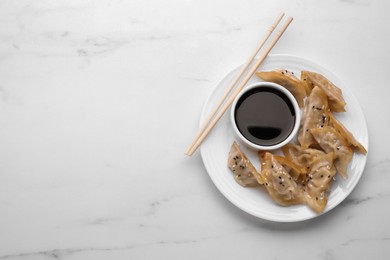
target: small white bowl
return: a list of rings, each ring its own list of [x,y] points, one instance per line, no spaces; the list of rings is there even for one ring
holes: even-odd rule
[[[301,118],[301,114],[300,109],[296,100],[289,90],[277,84],[270,82],[257,82],[246,87],[238,94],[232,104],[230,117],[234,133],[246,146],[255,150],[273,150],[278,149],[282,147],[291,141],[296,135],[299,129]],[[289,111],[295,113],[295,119],[292,125],[288,129],[292,129],[290,133],[283,139],[276,143],[272,144],[261,143],[260,138],[256,143],[250,140],[242,134],[237,125],[236,118],[236,111],[238,102],[242,103],[241,97],[245,100],[249,96],[245,97],[244,95],[250,91],[257,91],[254,89],[261,88],[273,89],[286,99],[291,105],[286,105],[290,107]],[[272,107],[266,111],[257,111],[257,113],[268,113],[266,116],[269,117],[272,112]],[[268,126],[263,126],[266,128]]]

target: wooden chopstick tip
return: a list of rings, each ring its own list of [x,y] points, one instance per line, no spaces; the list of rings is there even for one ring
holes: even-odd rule
[[[287,28],[293,20],[294,18],[292,16],[288,16],[290,17],[287,17],[287,19],[284,25],[283,24],[283,28]]]
[[[186,152],[185,150],[184,154],[191,157],[194,153],[193,148],[193,144],[192,144],[188,147],[187,146]]]
[[[285,13],[285,12],[282,11],[282,13],[281,11],[276,21],[275,22],[276,24],[280,22],[280,20],[284,17]]]

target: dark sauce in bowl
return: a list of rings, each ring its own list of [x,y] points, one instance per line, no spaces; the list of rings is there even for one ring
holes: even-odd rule
[[[292,102],[289,99],[284,93],[276,89],[264,86],[259,88],[253,88],[241,96],[237,102],[234,114],[237,127],[241,134],[252,143],[264,146],[271,146],[283,142],[290,134],[293,130],[295,123],[296,116]]]

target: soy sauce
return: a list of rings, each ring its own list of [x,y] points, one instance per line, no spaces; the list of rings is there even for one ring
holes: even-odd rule
[[[293,105],[289,99],[280,91],[276,89],[267,87],[253,89],[244,94],[238,101],[236,107],[235,114],[234,114],[237,126],[242,135],[252,142],[259,145],[266,146],[276,145],[286,139],[293,130],[296,116],[294,110]]]

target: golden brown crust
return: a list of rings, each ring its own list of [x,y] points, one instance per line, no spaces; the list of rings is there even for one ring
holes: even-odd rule
[[[237,183],[245,187],[248,186],[256,186],[262,183],[262,179],[260,175],[256,169],[253,165],[248,159],[244,152],[240,149],[239,145],[235,142],[233,142],[228,158],[228,167],[232,172]]]

